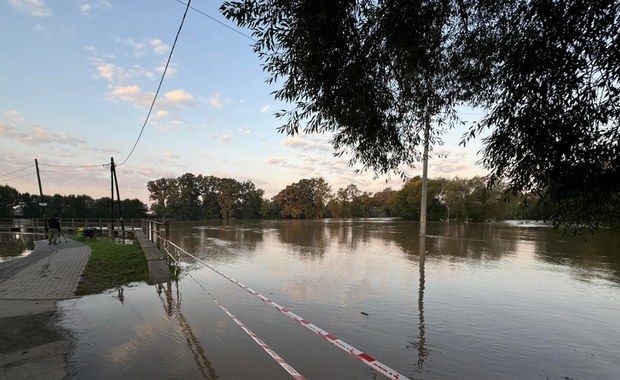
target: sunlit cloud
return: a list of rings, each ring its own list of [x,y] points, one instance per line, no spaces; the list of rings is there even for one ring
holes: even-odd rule
[[[164,110],[159,110],[153,115],[156,117],[165,117],[170,115],[170,113],[168,111]]]
[[[153,78],[155,75],[154,71],[146,69],[140,65],[136,64],[130,67],[125,67],[119,66],[100,57],[92,56],[87,58],[95,67],[96,75],[95,73],[95,78],[104,79],[110,84],[114,86],[133,84],[135,80],[142,77],[149,78]]]
[[[17,136],[17,131],[16,127],[8,123],[1,121],[0,122],[0,137],[15,138],[13,137]]]
[[[16,123],[22,123],[26,120],[16,111],[14,110],[9,110],[2,113],[12,121]]]
[[[220,94],[215,94],[217,95],[212,96],[207,99],[208,104],[215,108],[222,108],[224,105],[224,103],[221,98]]]
[[[9,4],[10,4],[17,10],[28,15],[36,17],[47,17],[52,15],[52,9],[46,5],[45,1],[41,0],[9,0]]]
[[[192,100],[192,94],[182,89],[176,89],[178,90],[173,90],[166,93],[164,96],[165,99],[174,104],[190,104]]]
[[[116,41],[121,44],[132,48],[134,56],[139,57],[145,54],[150,47],[152,53],[159,55],[165,54],[170,51],[170,46],[158,38],[154,38],[146,39],[139,41],[134,40],[131,36],[123,39],[119,38]]]
[[[269,164],[278,164],[286,162],[286,158],[284,157],[269,157],[266,162]]]
[[[210,134],[209,136],[214,139],[224,142],[228,142],[232,141],[232,135],[231,133],[227,131],[227,132],[219,134]]]
[[[112,101],[122,101],[127,102],[133,104],[137,106],[148,106],[152,101],[152,95],[144,92],[137,86],[121,86],[113,88],[108,94],[108,98]]]
[[[169,151],[165,151],[167,152],[164,152],[164,157],[168,159],[172,159],[175,160],[180,158],[182,157]]]
[[[147,41],[148,45],[152,47],[154,53],[157,54],[163,54],[167,53],[170,49],[170,46],[161,40],[157,38],[154,38]]]
[[[332,146],[327,141],[324,137],[295,136],[286,138],[281,141],[281,145],[291,148],[298,149],[304,151],[318,151],[322,152],[327,153],[333,152]]]
[[[82,13],[87,16],[92,16],[95,11],[105,9],[111,8],[110,2],[106,0],[94,0],[90,1],[84,1],[80,4],[79,8]]]
[[[38,24],[33,27],[33,28],[35,31],[40,33],[47,34],[49,33],[47,29],[41,25],[39,24]]]
[[[113,80],[115,73],[115,65],[110,63],[105,63],[107,64],[102,64],[96,67],[97,73],[98,73],[98,77],[111,81]]]

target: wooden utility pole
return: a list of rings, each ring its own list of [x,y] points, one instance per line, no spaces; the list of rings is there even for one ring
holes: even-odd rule
[[[124,227],[124,222],[122,217],[121,206],[120,194],[119,192],[118,181],[116,173],[115,166],[113,158],[111,158],[111,165],[113,176],[113,180],[115,184],[119,213],[119,217],[121,225],[121,229],[124,235],[125,230]]]
[[[111,218],[111,229],[113,232],[114,228],[114,173],[114,164],[113,157],[111,157],[110,171],[111,175],[111,202],[110,206]]]
[[[110,206],[110,210],[112,215],[112,229],[114,229],[114,189],[116,186],[116,197],[118,205],[118,217],[121,223],[121,230],[123,231],[123,235],[125,235],[125,224],[123,221],[123,216],[121,210],[121,196],[118,190],[118,179],[116,176],[116,165],[114,165],[114,157],[110,157],[110,188],[112,195],[112,202]]]
[[[47,220],[45,204],[43,201],[43,195],[41,182],[39,169],[38,162],[38,161],[35,157],[35,164],[37,176],[38,184],[40,195],[40,200],[39,205],[42,207],[45,230],[46,234],[48,231],[48,224]]]

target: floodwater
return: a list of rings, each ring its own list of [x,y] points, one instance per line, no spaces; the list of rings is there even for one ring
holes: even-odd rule
[[[223,273],[410,379],[620,379],[620,234],[601,230],[590,239],[566,237],[548,227],[510,223],[482,224],[428,223],[426,239],[419,239],[419,223],[387,219],[230,222],[218,221],[171,224],[171,241],[199,258],[200,262],[185,255],[178,281],[157,285],[135,284],[103,294],[61,302],[61,324],[72,333],[75,344],[68,358],[73,379],[141,378],[158,379],[286,379],[290,376],[247,332],[251,332],[306,379],[378,379],[385,378],[369,366],[210,268]],[[246,327],[245,332],[224,309]]]
[[[0,233],[0,263],[11,260],[27,256],[34,250],[35,246],[34,241],[44,238],[44,235],[38,234],[15,232],[8,233]]]

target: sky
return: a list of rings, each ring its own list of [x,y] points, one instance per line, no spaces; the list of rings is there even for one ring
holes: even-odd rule
[[[120,198],[139,199],[149,205],[148,181],[190,173],[252,181],[269,199],[289,185],[305,178],[322,177],[336,190],[354,183],[361,191],[376,192],[389,187],[398,191],[404,183],[397,175],[376,177],[372,172],[358,173],[349,165],[347,156],[335,157],[327,134],[287,136],[276,131],[284,123],[273,114],[279,109],[292,109],[291,105],[275,101],[271,93],[278,88],[265,82],[268,77],[252,47],[249,31],[239,28],[218,12],[221,1],[194,0],[188,13],[148,123],[142,128],[159,83],[186,6],[177,0],[0,0],[0,173],[0,184],[8,185],[23,193],[39,194],[35,158],[38,163],[42,192],[47,195],[85,194],[94,198],[109,197],[111,192],[110,161],[115,160]],[[466,178],[487,173],[477,164],[480,142],[473,140],[464,147],[458,145],[466,129],[446,131],[444,145],[432,148],[435,154],[429,161],[429,178]],[[405,170],[411,177],[422,174],[422,163]],[[480,117],[476,112],[464,110],[464,120]]]

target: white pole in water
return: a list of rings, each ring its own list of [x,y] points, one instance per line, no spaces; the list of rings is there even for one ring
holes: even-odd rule
[[[428,161],[429,139],[429,123],[427,122],[425,126],[424,135],[423,167],[422,188],[421,200],[420,219],[420,236],[426,236],[427,205],[428,178]]]

